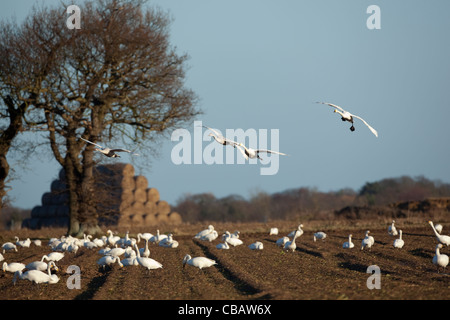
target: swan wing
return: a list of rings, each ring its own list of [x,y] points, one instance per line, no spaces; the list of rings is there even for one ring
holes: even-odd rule
[[[325,104],[330,106],[334,108],[336,108],[342,111],[343,112],[345,112],[345,110],[339,106],[331,103],[323,102],[315,102],[318,103]]]
[[[85,141],[98,147],[102,149],[104,149],[104,147],[92,142],[81,137],[79,138]]]
[[[207,126],[203,125],[202,127],[204,127],[212,131],[212,133],[213,131],[215,135],[219,137],[223,137],[219,132],[214,129],[211,128]]]
[[[358,116],[354,115],[351,115],[354,117],[362,121],[370,130],[377,138],[378,136],[378,132],[372,127],[362,118]]]
[[[287,155],[287,154],[276,151],[264,149],[257,149],[256,152],[259,153],[263,152],[268,153],[272,153],[282,155]]]

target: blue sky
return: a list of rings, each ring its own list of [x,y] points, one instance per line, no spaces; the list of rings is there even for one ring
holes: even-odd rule
[[[235,194],[249,196],[260,191],[271,193],[299,187],[310,187],[325,191],[347,188],[358,190],[367,182],[404,175],[421,176],[450,183],[450,127],[447,122],[450,117],[450,40],[448,36],[450,4],[448,0],[418,1],[348,0],[344,1],[280,0],[213,1],[209,0],[160,0],[148,2],[169,12],[173,19],[171,26],[171,41],[178,51],[189,55],[186,86],[194,90],[200,98],[199,106],[205,113],[197,119],[205,125],[219,129],[223,132],[227,129],[279,130],[279,150],[290,155],[279,159],[279,171],[273,175],[260,175],[261,164],[174,164],[170,153],[177,143],[168,138],[161,141],[159,156],[135,161],[125,154],[120,160],[136,163],[136,173],[147,176],[150,186],[159,189],[162,198],[173,204],[184,194],[210,192],[219,197]],[[59,165],[42,154],[30,156],[26,170],[18,165],[10,194],[14,205],[27,209],[40,204],[42,194],[50,189],[50,184],[57,176]],[[314,103],[318,101],[332,102],[362,117],[380,133],[377,139],[359,120],[355,122],[356,132],[349,132],[350,123],[343,123],[331,107]],[[0,19],[14,15],[19,21],[28,14],[35,0],[19,0],[0,3]],[[381,30],[368,30],[366,22],[370,15],[366,11],[370,5],[378,5],[381,11]],[[60,1],[46,0],[48,4],[60,5]],[[11,164],[18,160],[10,155]],[[194,132],[193,123],[187,130]],[[204,141],[203,148],[210,144]]]

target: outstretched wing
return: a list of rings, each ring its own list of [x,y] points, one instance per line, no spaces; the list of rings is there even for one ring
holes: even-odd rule
[[[221,138],[222,139],[228,144],[233,146],[234,147],[238,145],[238,142],[231,140],[226,138],[217,131],[211,128],[204,125],[202,126],[204,127],[212,131],[213,131],[216,136]]]
[[[315,102],[318,103],[325,104],[330,106],[334,108],[336,108],[344,112],[345,112],[345,110],[339,106],[331,103],[323,102]]]
[[[358,116],[354,115],[351,115],[356,118],[357,118],[363,122],[370,130],[377,138],[378,136],[378,132],[365,121],[365,120]]]
[[[85,141],[98,147],[102,149],[104,149],[104,147],[92,142],[81,137],[79,138]]]
[[[264,149],[257,149],[256,152],[259,153],[263,152],[268,153],[272,153],[282,155],[287,155],[287,154],[276,151]]]

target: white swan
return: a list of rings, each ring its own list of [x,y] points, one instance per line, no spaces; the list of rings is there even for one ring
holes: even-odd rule
[[[5,262],[3,264],[3,272],[11,272],[13,273],[17,271],[21,271],[26,268],[25,264],[16,262],[9,263]]]
[[[230,245],[234,246],[242,245],[243,243],[243,241],[241,239],[233,237],[231,235],[227,230],[224,236],[224,240]]]
[[[440,249],[444,246],[440,243],[438,244],[437,245],[435,251],[435,257],[434,255],[432,262],[437,266],[437,270],[439,274],[439,268],[441,267],[445,270],[449,262],[449,258],[448,256],[444,254],[440,254]]]
[[[107,241],[109,244],[110,245],[116,245],[116,244],[120,239],[120,237],[118,236],[114,236],[112,231],[110,230],[108,230],[107,233],[108,234]]]
[[[138,266],[139,264],[136,258],[136,254],[132,257],[126,258],[120,261],[123,266]]]
[[[4,260],[4,258],[2,254],[0,254],[0,262]]]
[[[258,241],[256,241],[256,242],[249,245],[248,247],[252,250],[263,250],[263,246],[264,247],[262,242]]]
[[[113,248],[105,253],[105,255],[116,256],[120,256],[124,254],[125,253],[125,249],[120,247],[116,247],[118,248]]]
[[[44,257],[46,256],[43,256],[40,261],[35,261],[28,264],[24,267],[28,270],[31,270],[46,271],[48,267],[48,265],[45,261],[44,263]],[[55,264],[56,271],[58,270]]]
[[[242,143],[240,143],[236,145],[241,153],[243,155],[246,160],[251,159],[257,158],[261,160],[263,160],[259,155],[259,153],[271,153],[281,155],[286,155],[287,157],[287,154],[276,151],[264,149],[256,149],[248,148]]]
[[[17,251],[17,246],[14,244],[10,242],[7,242],[2,245],[3,253],[3,254],[7,251],[11,251],[13,250],[17,252],[18,250]]]
[[[374,243],[374,238],[368,234],[371,232],[368,230],[367,229],[364,239],[362,240],[361,249],[362,250],[364,250],[366,248],[371,249]]]
[[[278,231],[279,232],[278,228],[275,227],[270,229],[269,235],[278,235]]]
[[[327,233],[321,232],[316,232],[315,234],[314,232],[313,239],[315,243],[317,239],[321,239],[321,240],[325,239],[327,235],[325,234]]]
[[[397,228],[396,230],[395,224],[395,220],[393,220],[391,225],[388,228],[388,233],[390,236],[394,236],[398,235]]]
[[[211,136],[219,143],[225,146],[228,145],[230,145],[234,147],[236,146],[237,142],[231,140],[226,138],[217,131],[209,127],[203,125],[203,127],[204,127],[214,132],[209,134],[209,136]]]
[[[402,248],[404,245],[404,240],[402,238],[402,230],[398,230],[399,238],[394,240],[393,244],[394,248]]]
[[[295,242],[296,238],[300,236],[300,232],[297,230],[296,230],[292,240],[285,243],[284,248],[285,250],[294,252],[296,249],[296,244]]]
[[[343,248],[354,248],[354,244],[351,239],[352,239],[352,235],[351,233],[348,237],[348,241],[343,243]]]
[[[293,237],[297,232],[299,237],[300,236],[303,235],[304,232],[302,228],[303,228],[303,224],[299,224],[297,230],[295,230],[291,232],[287,235],[289,238]]]
[[[354,121],[354,117],[362,121],[377,138],[378,136],[378,132],[372,127],[363,119],[360,117],[350,113],[351,112],[346,111],[342,108],[336,105],[331,103],[321,102],[316,102],[318,103],[325,104],[330,106],[334,108],[334,112],[339,113],[341,116],[342,121],[347,121],[351,123],[352,125],[350,128],[351,131],[355,131],[354,124],[353,126]]]
[[[210,225],[206,228],[208,229],[205,229],[197,233],[194,237],[195,238],[199,239],[208,234],[214,231],[214,226],[212,225]]]
[[[162,264],[155,260],[151,258],[146,257],[142,257],[141,258],[140,253],[136,243],[134,246],[137,253],[137,255],[135,259],[137,260],[138,264],[142,266],[148,270],[154,269],[158,269],[163,267]]]
[[[30,247],[31,242],[30,238],[28,238],[25,240],[19,240],[19,237],[15,236],[16,241],[16,245],[20,247],[28,247],[26,248]]]
[[[64,256],[64,253],[58,252],[52,252],[52,253],[45,255],[41,258],[48,260],[46,261],[57,261],[61,260]]]
[[[97,264],[103,267],[103,271],[107,265],[108,266],[111,267],[112,264],[116,262],[118,263],[120,267],[123,267],[123,265],[120,260],[118,256],[113,256],[105,255],[97,261]]]
[[[47,273],[37,270],[29,270],[24,273],[23,274],[21,270],[19,270],[14,273],[13,284],[15,285],[17,278],[23,280],[28,280],[33,282],[37,284],[44,283],[54,284],[58,282],[59,281],[59,277],[55,274],[52,275],[50,270],[54,266],[55,268],[54,262],[50,262],[48,265],[47,269]]]
[[[438,233],[441,234],[442,232],[443,226],[441,224],[438,224],[434,225],[435,228]]]
[[[284,247],[284,246],[286,243],[287,242],[290,240],[289,237],[285,236],[281,238],[280,238],[276,241],[276,245],[279,246]]]
[[[431,226],[434,232],[439,243],[441,243],[447,246],[449,246],[450,244],[450,236],[444,235],[439,234],[435,228],[433,223],[432,221],[428,221],[428,222]]]
[[[152,233],[148,233],[149,232],[145,233],[138,233],[137,238],[137,243],[140,243],[141,239],[148,240],[154,236]]]
[[[158,243],[162,240],[168,237],[166,236],[168,235],[162,234],[161,235],[159,230],[157,230],[156,235],[152,237],[151,237],[149,241],[153,243]]]
[[[179,244],[178,241],[174,240],[172,234],[169,234],[165,240],[159,242],[159,246],[165,247],[168,248],[177,248]]]
[[[81,137],[79,137],[83,140],[98,147],[93,150],[98,151],[105,155],[105,156],[114,158],[119,157],[121,157],[115,152],[124,152],[131,153],[134,155],[139,155],[135,153],[132,153],[132,151],[125,149],[120,148],[116,148],[112,149],[104,147],[85,139]]]
[[[213,230],[213,231],[207,234],[202,236],[200,239],[202,240],[211,242],[218,238],[218,232],[215,230]]]
[[[41,246],[42,244],[41,240],[37,239],[33,239],[35,240],[32,240],[32,243],[36,246]]]
[[[210,267],[217,264],[214,260],[204,257],[196,257],[192,258],[188,253],[183,259],[182,264],[183,262],[183,268],[184,268],[186,264],[201,269],[205,268]]]
[[[220,243],[216,245],[216,248],[222,250],[226,250],[230,249],[230,248],[227,242],[222,242],[224,243]]]
[[[140,248],[139,251],[140,255],[144,257],[149,257],[150,255],[150,251],[148,247],[148,244],[149,240],[145,239],[145,246],[144,248]]]

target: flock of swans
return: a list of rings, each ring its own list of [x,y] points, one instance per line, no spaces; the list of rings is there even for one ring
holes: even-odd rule
[[[136,238],[130,237],[128,230],[123,238],[116,235],[109,229],[107,235],[94,239],[89,235],[85,235],[83,239],[66,236],[49,239],[48,245],[52,251],[38,260],[25,264],[21,262],[3,262],[3,272],[14,273],[13,281],[15,285],[17,280],[28,280],[37,284],[44,283],[53,284],[59,282],[59,277],[54,273],[58,270],[57,263],[65,257],[66,252],[75,253],[81,247],[91,250],[96,250],[101,257],[97,260],[97,264],[102,271],[117,263],[120,267],[133,266],[141,266],[148,271],[163,268],[161,263],[150,257],[149,243],[167,248],[178,248],[178,241],[173,239],[173,234],[160,234],[158,229],[156,234],[146,233],[138,233]],[[442,224],[434,225],[432,221],[428,221],[438,242],[435,248],[435,255],[431,261],[437,268],[438,274],[441,269],[445,271],[450,258],[445,254],[439,253],[444,245],[448,247],[450,243],[450,236],[442,235]],[[296,241],[304,235],[303,224],[299,224],[297,228],[287,235],[277,239],[274,243],[287,252],[295,252],[297,247]],[[222,235],[220,243],[215,246],[219,250],[229,250],[244,243],[240,238],[240,232],[236,230],[233,234],[226,230]],[[183,269],[187,265],[200,269],[216,266],[217,262],[207,257],[193,257],[187,253],[182,260]],[[15,243],[7,242],[2,245],[3,253],[12,256],[20,249],[29,247],[33,243],[37,246],[41,246],[41,242],[28,240],[21,240],[17,237]],[[402,249],[405,243],[402,237],[402,230],[397,230],[394,219],[386,232],[393,237],[398,237],[393,241],[392,246],[397,249]],[[206,229],[197,233],[193,238],[204,241],[212,242],[218,238],[218,231],[210,224]],[[370,250],[375,243],[374,237],[370,234],[370,230],[367,230],[361,242],[360,250]],[[353,234],[348,234],[348,240],[342,244],[342,249],[351,249],[356,247],[352,240]],[[249,250],[263,250],[265,245],[260,241],[256,241],[248,245]],[[321,231],[313,233],[313,241],[325,241],[327,234]],[[279,234],[278,228],[270,228],[269,235],[274,236]],[[145,244],[141,249],[137,246],[144,239]],[[0,262],[6,259],[0,253]]]

